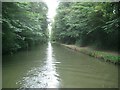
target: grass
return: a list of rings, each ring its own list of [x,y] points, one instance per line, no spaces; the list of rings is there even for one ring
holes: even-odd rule
[[[120,58],[119,54],[109,52],[105,51],[101,51],[92,49],[88,47],[79,47],[74,45],[70,45],[62,44],[62,45],[67,47],[68,48],[75,50],[88,55],[93,57],[101,59],[107,62],[110,62],[116,64],[120,64]]]

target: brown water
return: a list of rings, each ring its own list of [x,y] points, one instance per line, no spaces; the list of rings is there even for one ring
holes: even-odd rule
[[[3,57],[3,64],[2,68],[3,72],[3,81],[2,79],[3,84],[3,88],[50,88],[113,88],[118,87],[118,66],[104,62],[94,58],[80,53],[69,49],[63,46],[54,44],[48,43],[48,45],[45,45],[33,48],[33,49],[28,51],[24,51],[18,52],[18,53],[11,56],[10,55],[4,56]]]

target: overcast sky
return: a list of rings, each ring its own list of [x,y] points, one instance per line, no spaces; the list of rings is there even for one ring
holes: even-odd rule
[[[46,3],[48,7],[48,18],[53,21],[54,18],[56,14],[56,9],[58,5],[58,4],[57,0],[44,0]],[[49,38],[51,35],[51,27],[52,29],[51,25],[48,25],[49,34]]]
[[[44,0],[46,3],[48,7],[48,18],[53,19],[53,17],[54,17],[56,13],[56,9],[58,5],[57,0]]]

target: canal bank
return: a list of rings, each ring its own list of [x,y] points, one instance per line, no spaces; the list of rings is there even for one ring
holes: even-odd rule
[[[116,65],[117,64],[119,64],[120,66],[120,57],[118,53],[109,52],[105,51],[101,51],[93,49],[89,47],[79,47],[75,45],[72,45],[60,44],[70,49],[83,53],[93,57],[97,58],[101,60],[104,60],[106,62],[112,63]]]

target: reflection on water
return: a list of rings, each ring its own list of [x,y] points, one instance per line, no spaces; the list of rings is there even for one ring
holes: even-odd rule
[[[2,87],[5,88],[31,88],[35,89],[34,88],[60,88],[117,88],[118,86],[118,66],[115,66],[115,65],[103,62],[97,59],[69,49],[57,44],[52,44],[49,42],[47,46],[46,44],[36,47],[33,48],[33,49],[26,51],[21,51],[11,56],[12,55],[7,55],[3,57],[3,61],[2,70],[3,70],[2,75],[3,73],[2,82]]]
[[[60,77],[59,76],[56,71],[55,64],[60,62],[55,62],[55,59],[53,57],[53,51],[51,43],[49,41],[48,46],[48,47],[46,51],[47,51],[46,54],[47,54],[46,61],[44,61],[44,65],[41,67],[42,66],[38,67],[35,67],[28,71],[25,77],[23,77],[22,81],[17,82],[17,84],[21,84],[22,88],[58,88],[59,86],[59,79],[56,77]]]

